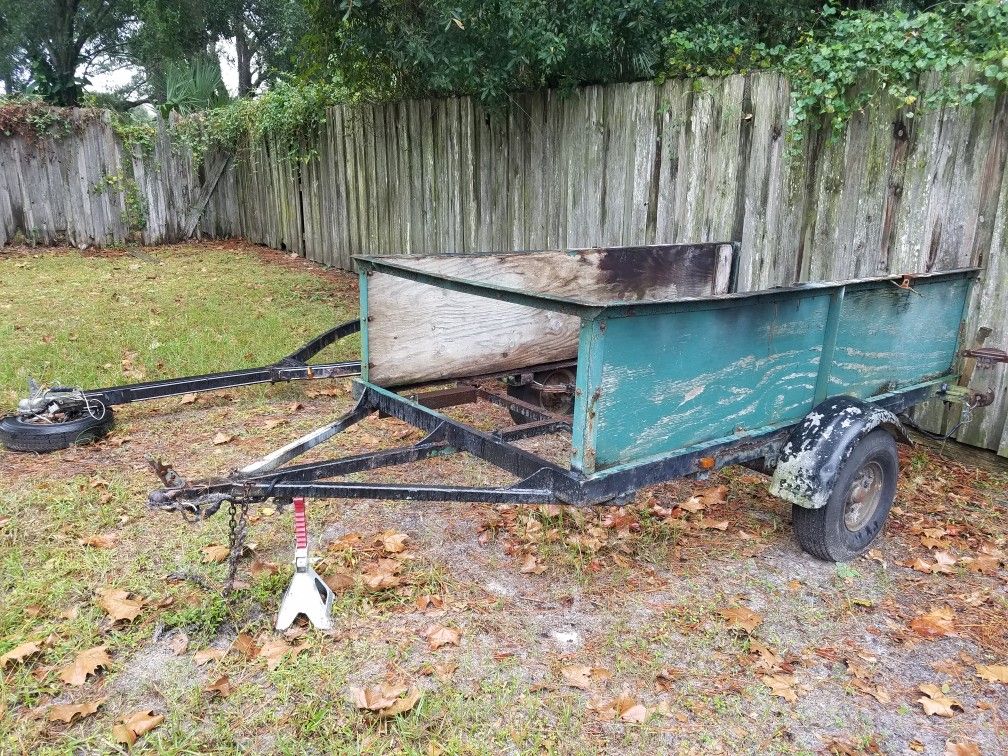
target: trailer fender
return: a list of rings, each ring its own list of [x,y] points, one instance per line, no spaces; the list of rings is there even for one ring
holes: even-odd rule
[[[890,411],[850,396],[835,396],[827,399],[815,407],[793,430],[782,448],[770,487],[772,494],[796,505],[816,510],[826,504],[842,466],[862,438],[876,428],[883,427],[899,441],[910,445],[910,439],[896,416]]]

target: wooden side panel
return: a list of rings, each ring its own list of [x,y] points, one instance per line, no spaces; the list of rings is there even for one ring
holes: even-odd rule
[[[374,273],[367,278],[369,380],[382,386],[395,386],[454,377],[462,377],[520,368],[540,363],[575,358],[577,351],[579,318],[447,290],[382,273]]]
[[[594,464],[596,471],[754,429],[796,421],[811,409],[829,304],[829,292],[816,292],[784,299],[771,297],[743,300],[736,305],[714,309],[694,308],[679,312],[607,320],[604,332],[601,379],[597,386],[589,386],[590,395],[598,395],[594,408],[596,446]]]
[[[576,357],[580,322],[579,318],[447,290],[381,272],[367,277],[369,379],[382,385],[398,385],[509,370]],[[562,251],[491,256],[432,256],[398,261],[413,269],[532,292],[582,298],[595,296],[602,300],[639,298],[642,292],[664,297],[708,295],[726,290],[731,257],[731,245],[708,245],[700,247],[615,248],[611,250]]]
[[[912,292],[901,290],[889,282],[849,288],[844,298],[829,379],[829,395],[848,394],[861,398],[871,397],[948,373],[953,369],[968,283],[965,279],[919,283]]]

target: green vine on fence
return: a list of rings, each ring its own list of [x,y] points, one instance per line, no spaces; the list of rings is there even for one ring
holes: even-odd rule
[[[34,142],[46,138],[61,139],[70,135],[74,129],[73,111],[68,108],[51,107],[41,97],[29,95],[28,96],[0,97],[0,133],[8,137],[16,136],[26,138]]]
[[[784,55],[780,65],[792,82],[792,136],[800,141],[804,124],[823,118],[837,137],[853,115],[881,97],[904,108],[907,118],[943,106],[973,106],[980,98],[991,98],[1008,87],[1008,4],[994,0],[974,0],[960,6],[940,7],[910,15],[900,11],[882,14],[865,11],[842,11],[827,5],[822,14],[832,20],[826,32],[809,33],[795,49]]]
[[[282,79],[271,89],[256,98],[238,98],[220,107],[177,117],[172,124],[172,139],[176,145],[190,150],[198,165],[212,149],[240,150],[268,135],[291,160],[307,160],[315,154],[312,138],[324,123],[326,108],[339,102],[348,102],[353,99],[345,88],[329,83],[299,83]]]
[[[136,180],[125,173],[107,174],[92,186],[91,190],[94,194],[99,195],[109,192],[116,192],[123,195],[123,209],[120,214],[121,221],[132,234],[140,234],[146,228],[148,219],[148,211],[146,201]]]

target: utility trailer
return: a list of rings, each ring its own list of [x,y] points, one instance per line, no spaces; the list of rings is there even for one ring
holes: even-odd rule
[[[534,504],[558,503],[581,506],[623,502],[641,488],[679,477],[702,477],[731,464],[744,464],[772,474],[771,492],[793,504],[795,529],[802,548],[820,558],[841,562],[862,553],[881,531],[894,497],[898,472],[897,442],[908,440],[897,414],[936,394],[975,407],[985,395],[954,387],[964,311],[977,269],[810,284],[743,293],[734,291],[737,244],[718,243],[581,249],[509,254],[355,258],[360,275],[361,377],[353,383],[357,404],[346,414],[224,478],[188,483],[167,465],[157,467],[165,487],[150,493],[151,506],[206,518],[227,501],[232,508],[271,498],[280,503],[315,497]],[[466,452],[506,470],[515,482],[501,487],[360,482],[358,474],[458,452]],[[298,457],[374,413],[399,419],[427,433],[423,440],[405,447],[293,465]],[[453,418],[442,410],[478,400],[508,408],[516,423],[487,432]],[[518,446],[519,439],[563,433],[570,443],[569,463],[558,464]],[[508,390],[495,389],[490,377],[505,377]]]

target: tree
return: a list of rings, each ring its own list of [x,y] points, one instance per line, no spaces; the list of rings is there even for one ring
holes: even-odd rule
[[[4,31],[0,36],[2,71],[7,87],[29,86],[55,104],[64,105],[77,105],[89,76],[121,61],[133,17],[134,0],[0,0],[0,15],[4,20]]]
[[[234,0],[229,31],[231,36],[235,39],[236,63],[239,96],[248,96],[255,93],[265,84],[273,83],[279,75],[291,70],[295,49],[309,22],[305,8],[300,0]]]

